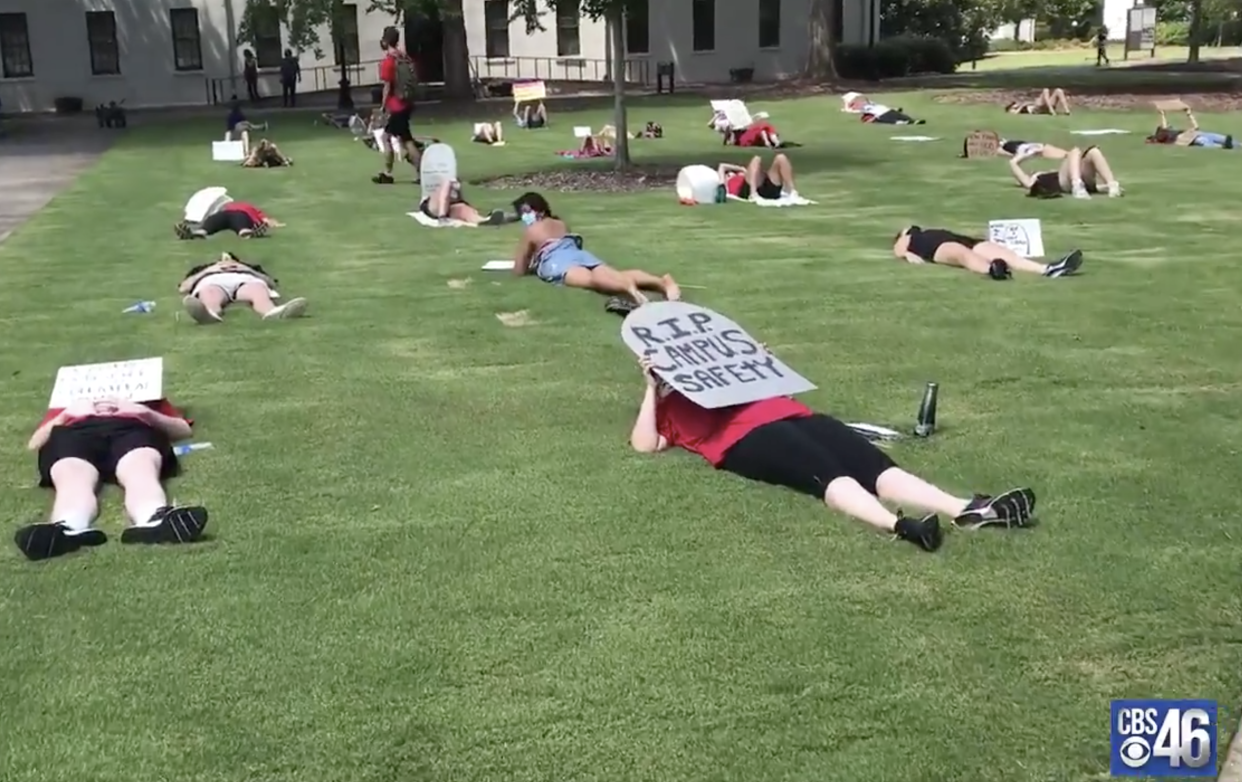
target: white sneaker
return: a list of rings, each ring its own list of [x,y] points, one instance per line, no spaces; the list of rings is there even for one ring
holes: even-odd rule
[[[1108,196],[1113,198],[1122,196],[1123,192],[1119,182],[1113,182],[1108,185]]]
[[[309,302],[304,298],[296,298],[274,308],[263,316],[263,320],[274,319],[289,319],[302,317],[305,313]]]
[[[1090,199],[1091,195],[1086,191],[1085,187],[1079,186],[1075,186],[1072,191],[1073,198],[1084,199]]]
[[[222,318],[219,314],[211,311],[201,300],[194,296],[190,295],[183,298],[182,303],[188,315],[197,323],[201,325],[208,325],[221,322]]]

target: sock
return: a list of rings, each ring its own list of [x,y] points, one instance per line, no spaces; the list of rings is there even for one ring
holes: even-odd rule
[[[68,528],[70,534],[76,534],[87,531],[91,528],[93,520],[93,514],[89,511],[73,511],[61,514],[61,518],[56,520]]]

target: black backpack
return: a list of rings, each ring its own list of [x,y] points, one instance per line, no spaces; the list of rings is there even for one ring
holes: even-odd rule
[[[395,94],[408,105],[414,104],[417,85],[417,74],[413,60],[407,55],[402,54],[397,57],[396,66],[396,77]]]

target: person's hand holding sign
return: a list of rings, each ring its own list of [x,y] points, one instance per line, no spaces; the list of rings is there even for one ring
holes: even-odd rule
[[[654,371],[654,365],[650,355],[644,355],[639,357],[638,362],[644,373],[645,379],[649,388],[656,388],[660,382]]]

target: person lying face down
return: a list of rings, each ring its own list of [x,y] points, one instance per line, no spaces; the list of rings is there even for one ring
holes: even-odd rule
[[[869,102],[862,105],[860,118],[862,122],[867,123],[894,125],[923,125],[927,122],[922,119],[916,119],[904,113],[902,109],[893,109],[883,104]]]
[[[583,249],[582,237],[568,233],[566,224],[553,214],[546,199],[538,193],[527,192],[514,202],[514,208],[526,227],[515,251],[513,273],[518,276],[533,274],[545,282],[590,290],[610,296],[622,295],[639,305],[648,302],[642,291],[658,292],[671,301],[680,299],[680,289],[670,275],[657,276],[641,270],[617,270]]]
[[[1071,112],[1065,91],[1059,87],[1051,90],[1044,88],[1034,101],[1014,101],[1006,105],[1004,109],[1007,113],[1017,115],[1057,115],[1059,110],[1068,116]]]
[[[222,322],[224,309],[235,303],[247,304],[265,320],[298,318],[305,314],[308,304],[305,298],[295,298],[277,306],[273,301],[281,296],[276,289],[276,280],[266,273],[261,265],[245,263],[231,253],[225,252],[217,262],[191,268],[179,285],[178,292],[184,295],[183,304],[186,311],[197,324],[206,325]]]
[[[913,264],[927,263],[960,268],[998,280],[1010,279],[1012,270],[1056,278],[1071,275],[1080,269],[1083,259],[1081,250],[1074,250],[1053,264],[1045,264],[1024,258],[1004,245],[938,228],[925,229],[915,225],[905,228],[894,237],[893,252],[895,257]]]
[[[530,129],[544,128],[548,122],[548,115],[546,107],[543,101],[528,101],[515,104],[513,112],[516,121],[519,128]]]
[[[993,497],[976,493],[971,499],[954,496],[900,468],[887,454],[838,419],[816,412],[794,399],[782,397],[716,409],[704,409],[660,380],[653,371],[662,358],[652,354],[639,360],[647,385],[630,437],[631,448],[640,453],[659,453],[675,446],[700,456],[714,467],[750,480],[793,489],[825,503],[828,507],[931,552],[940,548],[943,538],[939,514],[944,514],[964,530],[987,526],[1022,527],[1029,523],[1037,501],[1032,489],[1015,489]],[[889,510],[884,503],[926,511],[922,517]]]
[[[171,445],[192,435],[191,422],[166,400],[141,404],[119,399],[91,400],[83,399],[66,408],[49,410],[29,440],[28,449],[36,452],[40,486],[55,490],[49,522],[23,526],[14,535],[15,544],[29,560],[41,560],[104,544],[108,536],[93,526],[98,513],[98,492],[101,482],[120,485],[125,509],[131,525],[121,533],[122,544],[190,543],[199,539],[208,520],[208,510],[199,506],[178,506],[170,503],[161,482],[178,475],[180,467]]]
[[[493,210],[486,218],[468,202],[463,198],[461,182],[454,180],[446,180],[432,193],[420,201],[419,210],[425,215],[435,220],[452,219],[474,225],[488,225],[493,226],[505,224],[506,220],[503,210]]]
[[[242,167],[252,168],[271,167],[285,167],[294,165],[292,159],[282,153],[276,144],[266,139],[261,139],[257,145],[252,149],[242,163]]]
[[[1068,156],[1068,151],[1054,145],[1020,140],[1008,140],[1002,139],[998,148],[998,153],[1004,157],[1020,157],[1024,159],[1039,157],[1050,160],[1062,160]]]
[[[200,224],[193,224],[183,220],[175,224],[174,231],[177,237],[182,240],[203,239],[225,230],[232,231],[241,238],[263,238],[272,229],[285,226],[284,224],[272,218],[256,206],[246,202],[232,201],[210,215]]]
[[[1186,107],[1185,111],[1190,129],[1182,130],[1170,127],[1165,111],[1159,108],[1160,124],[1153,133],[1146,138],[1147,143],[1226,149],[1234,149],[1234,140],[1232,135],[1215,133],[1201,130],[1190,108]]]
[[[728,194],[743,199],[754,201],[759,199],[777,200],[786,195],[793,197],[797,196],[792,166],[786,154],[778,153],[774,157],[771,165],[764,171],[761,158],[755,155],[745,168],[727,163],[719,164],[717,171],[721,183]]]
[[[1093,193],[1098,193],[1103,189],[1111,197],[1119,197],[1124,193],[1099,147],[1092,146],[1083,151],[1076,147],[1069,150],[1056,171],[1046,171],[1029,174],[1022,168],[1022,163],[1039,153],[1029,151],[1025,154],[1017,154],[1009,160],[1010,170],[1017,184],[1027,190],[1028,197],[1045,198],[1055,198],[1065,194],[1072,194],[1075,198],[1089,199]]]

